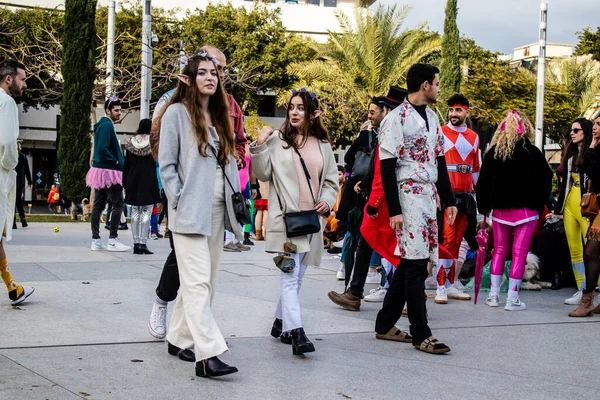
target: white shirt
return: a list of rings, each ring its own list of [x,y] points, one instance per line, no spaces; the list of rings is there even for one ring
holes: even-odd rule
[[[13,98],[7,94],[4,90],[0,88],[0,167],[6,170],[10,171],[15,169],[18,163],[18,155],[17,140],[19,135],[18,108]]]

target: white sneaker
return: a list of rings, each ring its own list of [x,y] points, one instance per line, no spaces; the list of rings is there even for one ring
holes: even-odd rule
[[[155,234],[154,232],[150,234],[150,239],[153,240],[157,240],[159,239],[156,233]]]
[[[99,251],[106,250],[107,248],[107,246],[103,244],[101,239],[92,239],[91,250],[94,251]]]
[[[117,252],[121,252],[130,251],[132,247],[122,244],[117,237],[112,239],[109,239],[108,243],[107,248],[108,251]]]
[[[488,296],[486,300],[485,301],[486,305],[490,306],[491,307],[499,307],[499,296],[490,294],[488,294]]]
[[[383,302],[386,294],[387,293],[387,289],[382,287],[377,288],[379,289],[371,289],[369,295],[365,296],[364,300],[368,302]]]
[[[340,267],[336,275],[337,280],[345,280],[345,269],[344,267]]]
[[[380,284],[381,282],[381,277],[379,273],[377,272],[369,272],[367,275],[366,284]]]
[[[453,286],[451,286],[445,290],[449,299],[464,300],[470,300],[471,298],[472,297],[468,294],[464,293]]]
[[[581,301],[582,297],[582,291],[580,290],[581,291],[577,291],[574,295],[569,298],[565,299],[564,304],[571,305],[579,305]]]
[[[443,286],[439,286],[436,290],[436,295],[433,301],[437,304],[447,304],[448,302],[448,298],[446,288]]]
[[[333,246],[337,248],[341,248],[340,249],[343,247],[344,239],[342,239],[336,242],[333,242]]]
[[[433,290],[437,289],[437,281],[435,277],[433,276],[429,277],[425,280],[425,289],[428,290]]]
[[[506,312],[507,311],[519,311],[526,310],[526,306],[525,303],[521,302],[519,298],[515,299],[517,300],[512,301],[508,299],[507,299],[505,307]]]
[[[166,325],[167,309],[167,305],[161,305],[155,301],[152,310],[148,326],[150,334],[154,337],[158,339],[164,339],[166,336]]]
[[[458,290],[464,293],[465,291],[466,293],[467,289],[462,283],[460,280],[456,279],[453,286]]]
[[[19,297],[11,302],[11,305],[15,306],[24,303],[25,301],[35,290],[33,287],[23,285],[23,290],[24,290],[20,297]]]

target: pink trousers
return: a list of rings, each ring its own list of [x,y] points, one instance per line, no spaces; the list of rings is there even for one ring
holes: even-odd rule
[[[538,220],[529,221],[513,226],[493,220],[494,248],[490,270],[491,275],[503,275],[505,263],[512,244],[512,260],[509,277],[518,280],[522,280],[524,275],[526,263],[526,259]]]

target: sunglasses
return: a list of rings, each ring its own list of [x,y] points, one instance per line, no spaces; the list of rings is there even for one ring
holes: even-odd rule
[[[570,132],[577,133],[583,130],[583,129],[578,128],[574,128],[570,130]]]

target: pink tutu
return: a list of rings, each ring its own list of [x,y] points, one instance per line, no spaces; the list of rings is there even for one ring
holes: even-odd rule
[[[122,185],[122,171],[92,167],[91,167],[86,176],[86,185],[94,189],[101,189],[108,188],[114,185]]]

